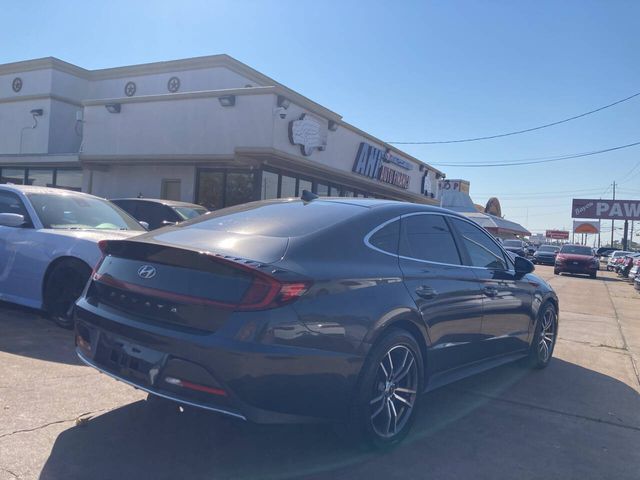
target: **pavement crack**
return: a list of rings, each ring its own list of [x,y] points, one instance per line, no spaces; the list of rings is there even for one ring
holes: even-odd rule
[[[97,411],[87,412],[83,413],[74,417],[70,419],[65,419],[48,422],[44,424],[34,427],[26,429],[21,429],[0,435],[0,439],[21,433],[26,433],[35,431],[43,429],[53,425],[64,423],[74,422],[81,418],[89,416],[94,416],[95,414],[102,413],[111,409],[102,409]]]
[[[2,467],[0,467],[1,470],[8,473],[15,478],[19,480],[20,478],[17,474],[10,470],[6,468]]]
[[[629,349],[628,345],[620,319],[615,303],[612,298],[611,290],[610,289],[608,283],[605,282],[605,286],[608,294],[609,300],[612,306],[620,336],[621,336],[623,343],[625,351],[631,353]],[[638,366],[633,355],[630,355],[631,364],[635,374],[638,385],[640,387],[640,371]]]

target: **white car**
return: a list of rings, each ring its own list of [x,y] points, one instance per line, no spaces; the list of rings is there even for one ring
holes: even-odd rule
[[[73,325],[72,310],[101,254],[98,242],[102,240],[123,239],[143,233],[146,229],[127,213],[108,201],[88,194],[50,188],[16,185],[0,185],[0,300],[42,310],[59,325],[69,327]]]

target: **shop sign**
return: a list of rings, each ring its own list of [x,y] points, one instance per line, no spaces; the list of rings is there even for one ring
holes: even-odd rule
[[[383,163],[390,162],[387,152],[361,141],[356,157],[352,171],[359,174],[405,189],[409,189],[409,175],[394,169]]]
[[[572,206],[572,218],[604,219],[621,220],[640,220],[640,200],[612,200],[590,199],[573,199]]]
[[[546,230],[545,237],[552,239],[567,240],[569,237],[569,233],[568,231],[558,230]]]
[[[596,234],[600,232],[600,220],[593,221],[575,220],[573,222],[573,232],[580,234]]]
[[[325,150],[327,142],[327,135],[320,121],[306,114],[302,114],[298,119],[289,122],[289,138],[291,145],[300,145],[301,153],[305,156],[310,156],[316,149],[320,151]]]

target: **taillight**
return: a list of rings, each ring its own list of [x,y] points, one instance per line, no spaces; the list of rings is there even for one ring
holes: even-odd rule
[[[236,309],[243,311],[269,309],[284,305],[293,302],[306,293],[310,286],[310,282],[281,282],[276,279],[265,276],[259,279],[255,278]]]

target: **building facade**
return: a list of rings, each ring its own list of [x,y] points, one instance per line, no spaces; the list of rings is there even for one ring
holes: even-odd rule
[[[367,196],[436,204],[438,182],[445,177],[442,172],[349,124],[340,116],[225,54],[205,57],[89,71],[51,57],[0,65],[0,181],[76,189],[107,198],[142,196],[196,202],[213,209],[259,199],[299,196],[304,189],[326,196]]]

